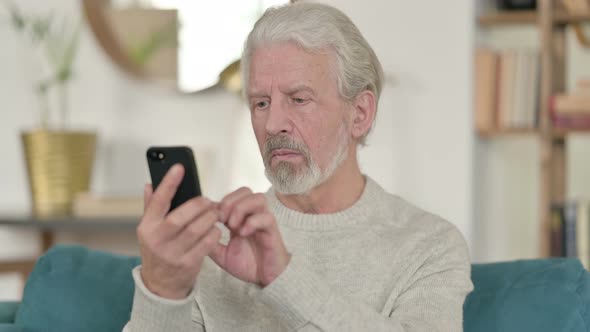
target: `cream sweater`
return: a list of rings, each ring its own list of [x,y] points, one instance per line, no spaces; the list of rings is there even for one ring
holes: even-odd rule
[[[136,287],[131,318],[123,332],[176,331],[380,331],[462,331],[463,305],[465,297],[472,289],[469,257],[464,239],[454,226],[438,217],[418,209],[400,198],[387,193],[369,177],[359,200],[351,207],[338,213],[313,215],[301,213],[287,208],[280,203],[272,189],[267,193],[270,206],[276,217],[281,233],[292,258],[285,271],[272,283],[264,288],[243,282],[227,274],[208,258],[204,263],[192,293],[187,299],[174,301],[160,298],[147,290],[142,282],[138,267],[132,272]]]

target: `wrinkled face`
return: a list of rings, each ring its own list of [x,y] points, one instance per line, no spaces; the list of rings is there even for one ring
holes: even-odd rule
[[[258,47],[251,56],[247,95],[251,113],[252,124],[264,162],[267,176],[278,192],[286,194],[301,194],[306,193],[329,178],[347,156],[348,148],[351,141],[349,128],[350,106],[338,95],[337,82],[332,69],[333,56],[329,53],[309,53],[291,42]]]

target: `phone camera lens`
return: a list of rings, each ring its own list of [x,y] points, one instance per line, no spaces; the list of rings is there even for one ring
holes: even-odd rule
[[[159,154],[158,152],[158,156],[157,156],[159,160],[163,160],[164,158],[164,154],[160,152]]]

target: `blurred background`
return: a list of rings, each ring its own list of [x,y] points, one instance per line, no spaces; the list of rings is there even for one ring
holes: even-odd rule
[[[263,192],[269,187],[250,125],[248,109],[239,94],[239,58],[244,38],[266,7],[288,1],[238,0],[213,1],[153,0],[21,0],[3,2],[0,8],[0,230],[0,299],[20,299],[25,277],[35,259],[54,243],[74,243],[122,254],[139,255],[134,228],[141,214],[143,185],[150,182],[145,159],[145,150],[151,145],[186,145],[194,149],[204,193],[215,200],[243,185]],[[432,1],[324,0],[349,15],[373,47],[384,66],[386,78],[374,132],[360,153],[361,169],[388,190],[454,223],[466,238],[474,263],[565,255],[590,256],[588,204],[585,198],[590,197],[590,44],[584,21],[590,21],[590,9],[586,1],[502,1],[480,0]]]

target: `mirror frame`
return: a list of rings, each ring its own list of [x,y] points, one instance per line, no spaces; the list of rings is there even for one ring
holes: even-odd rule
[[[132,61],[114,36],[113,32],[110,28],[105,12],[105,7],[110,5],[110,0],[82,0],[82,9],[85,17],[95,37],[102,48],[116,65],[126,73],[137,79],[149,81],[152,80],[142,68]],[[182,92],[185,94],[192,94],[211,89],[221,84],[226,89],[232,92],[240,94],[242,89],[240,60],[238,59],[226,67],[219,75],[218,83],[206,89],[192,92]],[[290,3],[294,3],[299,0],[290,0]],[[180,91],[177,87],[176,90]]]
[[[93,33],[102,48],[120,69],[138,79],[148,79],[147,74],[135,63],[129,58],[114,36],[113,32],[109,27],[104,8],[111,3],[107,0],[82,0],[82,8],[87,21],[88,22]]]

